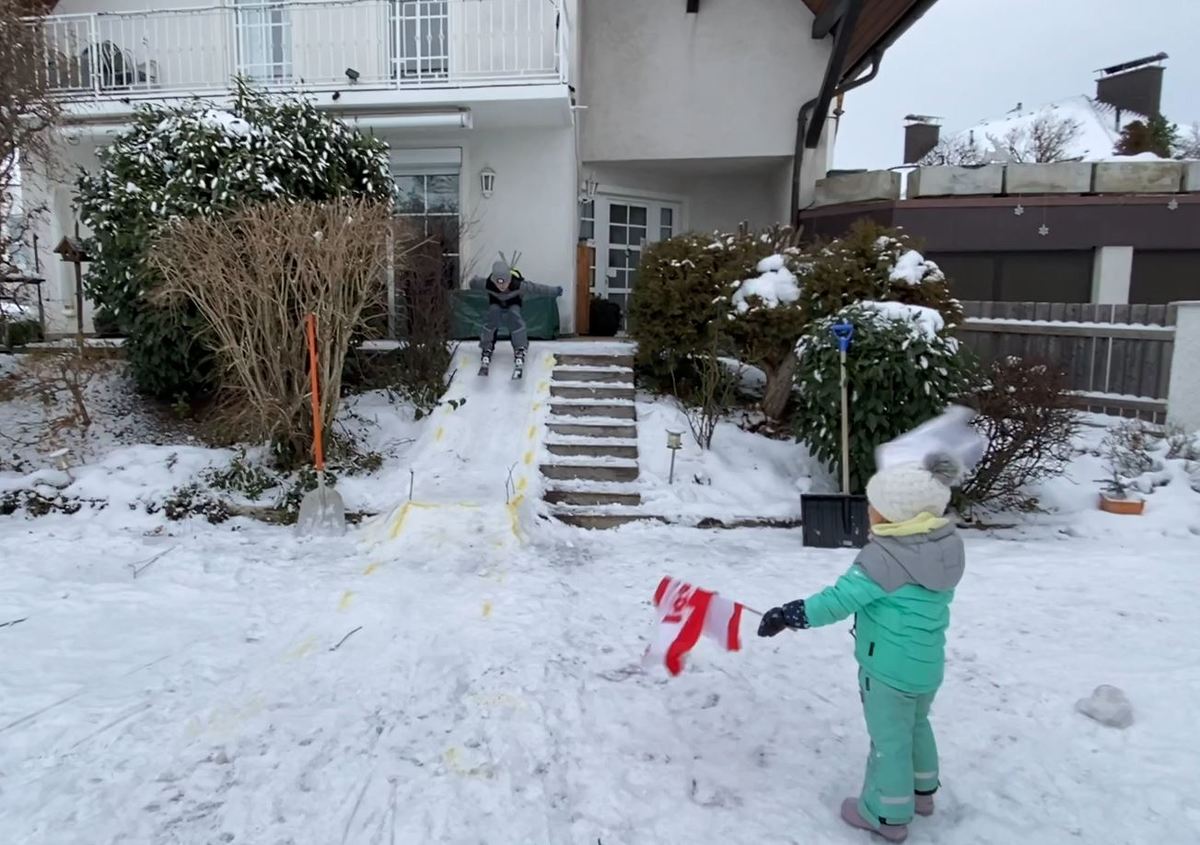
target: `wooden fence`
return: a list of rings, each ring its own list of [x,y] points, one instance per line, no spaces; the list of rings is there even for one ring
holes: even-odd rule
[[[1175,305],[1117,305],[963,301],[966,318],[959,332],[964,342],[985,362],[1013,356],[1043,361],[1064,368],[1081,408],[1101,413],[1140,417],[1160,423],[1166,416],[1175,334]]]

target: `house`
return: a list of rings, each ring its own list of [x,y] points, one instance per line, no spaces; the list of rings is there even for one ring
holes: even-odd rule
[[[448,276],[461,280],[482,271],[500,251],[521,253],[525,277],[567,289],[559,304],[563,329],[572,332],[576,297],[592,291],[626,305],[644,246],[680,231],[788,221],[809,200],[816,182],[828,169],[833,139],[828,115],[836,94],[871,79],[885,49],[932,4],[932,0],[325,0],[220,0],[208,6],[135,0],[59,0],[44,24],[51,55],[45,72],[67,108],[62,147],[67,168],[96,167],[95,149],[120,132],[139,102],[181,102],[194,96],[227,101],[235,75],[270,90],[307,92],[321,108],[389,142],[400,214],[440,237]],[[41,244],[55,243],[76,225],[71,182],[30,175],[24,188],[51,209],[38,234]],[[46,263],[46,304],[52,332],[74,325],[73,277],[62,266]],[[576,285],[577,244],[595,245],[594,278]]]
[[[888,171],[835,173],[817,183],[813,204],[801,214],[808,236],[835,237],[861,216],[904,229],[924,243],[925,253],[945,270],[957,298],[968,300],[1155,305],[1200,298],[1200,161],[1164,160],[1147,153],[1133,158],[1113,155],[1122,127],[1158,114],[1164,76],[1164,53],[1101,70],[1094,96],[1073,96],[1030,109],[1021,104],[1007,114],[961,130],[942,140],[936,118],[910,114],[905,130],[904,165]],[[903,189],[900,170],[911,170]]]

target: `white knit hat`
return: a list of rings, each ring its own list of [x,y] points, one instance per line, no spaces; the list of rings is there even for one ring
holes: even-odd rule
[[[868,482],[866,492],[869,503],[889,522],[905,522],[925,511],[939,517],[944,513],[951,498],[951,487],[958,479],[962,470],[960,464],[950,456],[940,453],[927,456],[923,462],[899,464],[876,473]]]

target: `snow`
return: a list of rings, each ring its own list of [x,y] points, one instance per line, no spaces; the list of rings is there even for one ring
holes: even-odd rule
[[[1077,711],[1105,726],[1122,729],[1130,727],[1134,721],[1132,705],[1122,690],[1108,685],[1099,685],[1089,697],[1079,700],[1076,704]]]
[[[1036,108],[1015,111],[1001,118],[990,119],[951,135],[948,140],[971,141],[988,161],[1002,162],[1008,160],[1008,155],[1001,149],[1005,136],[1014,130],[1027,133],[1043,113],[1058,119],[1075,121],[1079,126],[1078,134],[1066,147],[1064,159],[1091,161],[1102,160],[1111,156],[1123,126],[1142,117],[1132,113],[1122,115],[1118,126],[1118,117],[1114,109],[1085,95],[1078,95],[1045,104]]]
[[[1098,158],[1094,161],[1115,163],[1138,162],[1162,162],[1173,163],[1173,159],[1165,159],[1152,152],[1145,152],[1141,153],[1124,155],[1114,155]]]
[[[773,440],[747,432],[731,422],[719,422],[710,451],[702,450],[691,433],[684,413],[669,400],[638,401],[638,440],[640,475],[636,488],[643,498],[643,511],[673,521],[694,523],[702,519],[718,519],[725,522],[761,518],[785,521],[799,519],[801,494],[812,488],[814,472],[821,483],[825,478],[825,471],[815,466],[805,447],[790,440]],[[683,447],[676,456],[674,485],[669,483],[671,454],[666,445],[668,431],[682,432]]]
[[[747,617],[739,654],[700,644],[676,680],[639,665],[653,623],[650,598],[660,576],[670,574],[761,609],[819,590],[846,569],[853,552],[804,548],[798,529],[715,531],[647,523],[595,534],[513,512],[504,502],[505,474],[534,478],[523,458],[546,406],[540,344],[533,347],[526,383],[456,377],[450,396],[469,400],[418,421],[378,393],[353,399],[354,418],[373,447],[393,446],[381,472],[354,481],[353,498],[398,506],[341,540],[310,539],[247,520],[170,522],[127,506],[229,454],[184,443],[150,444],[105,420],[73,482],[112,497],[105,510],[0,519],[0,826],[6,842],[36,845],[135,843],[622,843],[798,841],[853,845],[869,840],[837,820],[838,803],[859,788],[868,745],[858,700],[849,623],[761,640]],[[944,777],[936,816],[914,822],[912,841],[930,843],[1194,842],[1200,839],[1200,812],[1194,793],[1200,654],[1195,629],[1200,498],[1184,481],[1184,462],[1171,462],[1143,517],[1117,517],[1096,508],[1099,429],[1087,428],[1069,473],[1036,490],[1050,513],[1008,517],[1014,528],[963,532],[969,568],[955,598],[946,680],[933,709]],[[637,404],[646,509],[721,516],[793,514],[811,464],[801,446],[722,425],[708,454],[686,436],[670,486],[665,432],[683,421],[671,404]],[[1136,726],[1117,732],[1077,714],[1075,701],[1101,684],[1117,687],[1138,705]],[[409,468],[416,470],[417,498],[405,508]],[[25,417],[0,403],[4,423]],[[121,414],[115,395],[103,414]]]
[[[944,328],[944,319],[938,310],[927,307],[890,301],[881,302],[865,300],[856,303],[856,306],[875,313],[887,320],[913,323],[927,338],[934,339]]]
[[[761,260],[756,267],[759,276],[735,283],[737,288],[731,298],[731,303],[736,314],[744,314],[756,307],[775,308],[782,304],[792,304],[800,298],[800,287],[795,275],[787,268],[784,256],[777,254]],[[755,298],[754,302],[749,301],[751,297]]]
[[[891,281],[900,281],[912,286],[916,286],[927,280],[933,281],[945,278],[936,262],[926,260],[923,255],[915,250],[907,250],[900,256],[890,275]]]

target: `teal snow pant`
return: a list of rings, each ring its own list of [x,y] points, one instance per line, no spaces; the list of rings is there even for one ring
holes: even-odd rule
[[[871,746],[858,808],[863,819],[876,826],[883,824],[908,824],[914,816],[914,793],[933,794],[939,785],[937,748],[928,716],[936,693],[915,694],[905,693],[875,679],[860,668],[859,685]]]

